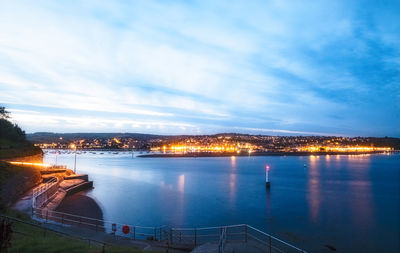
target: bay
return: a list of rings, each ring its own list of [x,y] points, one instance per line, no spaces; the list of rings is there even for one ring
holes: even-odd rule
[[[94,181],[94,188],[86,194],[95,199],[102,208],[105,220],[127,224],[147,226],[195,227],[216,226],[246,223],[312,252],[331,252],[325,245],[331,245],[341,252],[400,252],[400,154],[304,156],[226,157],[181,158],[139,158],[129,152],[120,152],[116,154],[108,152],[87,153],[77,154],[77,173],[89,174],[90,179]],[[74,162],[74,153],[57,155],[57,164],[65,164],[73,170]],[[270,165],[271,190],[267,191],[265,185],[265,165]],[[55,163],[55,153],[50,151],[45,156],[45,163]]]

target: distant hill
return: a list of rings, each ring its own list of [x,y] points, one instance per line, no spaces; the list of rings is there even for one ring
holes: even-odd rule
[[[27,134],[27,139],[34,143],[51,142],[55,142],[62,138],[63,140],[70,141],[82,139],[92,139],[97,138],[101,139],[118,138],[132,138],[140,140],[146,140],[155,139],[163,136],[157,135],[148,134],[132,133],[63,133],[41,132],[37,132],[32,134]]]
[[[202,140],[220,139],[222,137],[227,138],[231,141],[252,143],[256,145],[265,145],[272,144],[281,147],[286,147],[296,145],[303,145],[304,143],[319,144],[328,142],[332,139],[336,139],[342,145],[357,145],[364,146],[387,147],[392,147],[397,150],[400,150],[400,138],[386,137],[346,137],[324,136],[282,136],[256,135],[236,133],[221,133],[210,135],[159,135],[136,133],[63,133],[41,132],[31,134],[27,134],[27,139],[32,142],[37,144],[48,143],[62,143],[67,144],[76,141],[82,140],[91,141],[95,139],[103,140],[116,138],[120,139],[129,139],[129,138],[139,141],[134,145],[138,148],[149,148],[149,143],[161,143],[184,142],[189,139]],[[113,148],[117,148],[116,146],[112,146]]]

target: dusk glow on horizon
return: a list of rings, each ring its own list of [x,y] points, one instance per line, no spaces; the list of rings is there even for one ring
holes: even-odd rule
[[[400,34],[399,1],[241,1],[110,1],[1,1],[0,6],[0,104],[11,112],[12,120],[27,132],[130,132],[160,134],[210,134],[228,132],[273,135],[331,135],[354,136],[387,136],[400,137]]]

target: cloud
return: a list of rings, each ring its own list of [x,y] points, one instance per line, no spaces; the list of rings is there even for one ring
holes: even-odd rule
[[[279,129],[275,129],[255,128],[247,128],[239,127],[235,129],[237,129],[243,131],[253,132],[260,133],[266,133],[275,135],[276,134],[297,135],[301,135],[328,136],[339,136],[341,135],[336,133],[318,132],[312,132],[296,131]]]
[[[133,120],[125,118],[119,118],[107,119],[103,117],[72,116],[65,116],[42,114],[42,113],[23,110],[19,110],[13,109],[12,120],[23,123],[23,125],[31,125],[35,126],[38,122],[51,128],[56,128],[60,131],[66,132],[71,131],[75,132],[83,129],[91,132],[107,130],[113,132],[124,132],[127,130],[133,130],[133,128],[145,128],[157,132],[161,129],[167,129],[171,131],[177,128],[193,128],[194,126],[190,124],[178,123],[171,121],[147,121]]]
[[[0,9],[0,103],[22,110],[38,109],[49,125],[36,124],[24,113],[15,118],[30,131],[36,130],[55,131],[63,126],[74,112],[83,117],[95,116],[100,122],[102,117],[134,118],[144,122],[176,122],[186,129],[176,128],[176,133],[187,131],[211,132],[221,129],[230,130],[239,125],[246,131],[252,129],[288,129],[295,132],[312,133],[336,131],[340,134],[369,135],[400,135],[399,128],[400,120],[396,113],[400,108],[400,61],[400,36],[397,31],[400,26],[394,10],[399,4],[383,5],[342,1],[286,2],[282,1],[224,2],[207,1],[195,2],[131,2],[119,1],[107,2],[89,1],[47,2],[12,1],[3,3]],[[89,130],[107,131],[114,123],[103,123],[96,125],[92,121],[82,126]],[[135,122],[117,125],[119,129],[134,125],[135,131],[145,131],[147,125]],[[367,112],[388,127],[369,126],[370,117],[364,116]],[[172,132],[174,130],[161,127],[159,131]],[[386,96],[383,104],[381,96]],[[58,116],[65,117],[61,122]]]

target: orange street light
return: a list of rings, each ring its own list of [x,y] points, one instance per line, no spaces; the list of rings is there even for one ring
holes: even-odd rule
[[[74,172],[76,175],[76,154],[77,146],[75,144],[71,144],[70,146],[73,150],[74,148]]]

